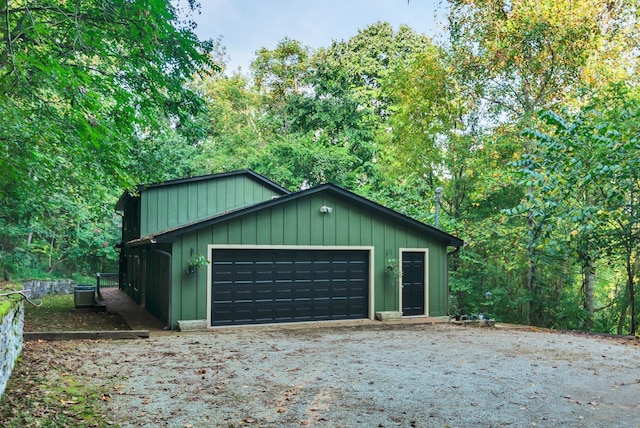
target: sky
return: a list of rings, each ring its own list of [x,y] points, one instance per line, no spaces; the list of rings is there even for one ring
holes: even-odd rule
[[[261,48],[274,49],[279,41],[286,37],[294,39],[311,48],[328,47],[333,40],[347,40],[358,33],[358,30],[378,21],[387,21],[396,29],[402,24],[407,24],[417,32],[433,37],[442,33],[442,24],[436,24],[435,14],[442,16],[446,1],[439,0],[358,0],[201,0],[201,14],[192,17],[198,26],[194,32],[202,39],[216,39],[221,36],[229,58],[228,70],[235,71],[239,66],[244,74],[249,72],[249,64],[255,57],[255,52]]]

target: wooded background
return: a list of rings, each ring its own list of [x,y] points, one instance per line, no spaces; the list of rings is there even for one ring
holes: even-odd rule
[[[381,21],[362,29],[352,37],[315,50],[287,37],[276,46],[258,51],[247,75],[227,71],[222,42],[197,40],[190,15],[198,10],[194,0],[179,10],[168,0],[0,0],[0,263],[6,277],[85,276],[117,268],[114,246],[120,238],[120,217],[112,210],[119,195],[141,183],[249,168],[293,190],[330,181],[426,223],[434,224],[434,189],[442,187],[439,227],[465,240],[466,246],[451,256],[451,315],[486,313],[499,320],[563,329],[581,329],[634,334],[637,327],[636,289],[640,268],[640,95],[638,91],[639,11],[637,0],[449,0],[446,32],[438,43],[406,26],[395,28]]]

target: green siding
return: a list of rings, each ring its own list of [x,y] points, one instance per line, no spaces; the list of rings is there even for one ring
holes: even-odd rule
[[[284,225],[287,225],[283,206],[278,206],[271,209],[271,220],[270,227],[263,227],[263,229],[269,231],[269,241],[271,245],[283,245],[285,241],[286,237],[286,230],[294,230],[289,224],[287,227]],[[282,229],[283,233],[274,233],[274,231],[277,231]]]
[[[206,181],[202,181],[197,183],[197,191],[195,196],[197,199],[196,209],[197,207],[196,215],[199,219],[207,216],[209,211],[209,188],[213,186],[208,186]],[[203,197],[199,197],[200,194]]]
[[[145,249],[145,257],[146,283],[143,285],[144,289],[144,301],[146,309],[150,312],[156,315],[157,318],[164,323],[168,323],[169,317],[169,295],[170,291],[169,274],[169,261],[172,258],[165,253],[170,253],[170,245],[157,246],[157,247]]]
[[[122,223],[122,238],[123,242],[135,239],[140,238],[140,200],[136,198],[129,201],[124,209],[124,215]]]
[[[189,234],[184,236],[183,243],[180,249],[180,253],[182,262],[180,271],[182,287],[180,298],[180,305],[173,305],[183,315],[181,319],[197,319],[197,314],[196,310],[197,306],[198,295],[197,291],[199,279],[203,274],[202,272],[191,273],[187,273],[186,267],[190,258],[197,253],[206,254],[206,251],[202,252],[198,250],[198,245],[197,234]]]
[[[440,247],[429,253],[429,277],[430,283],[433,282],[440,286],[433,286],[429,288],[430,316],[446,316],[448,307],[447,272],[446,248]]]
[[[374,311],[399,310],[399,291],[397,283],[391,283],[385,273],[386,262],[390,259],[399,259],[399,248],[429,248],[429,315],[434,316],[447,316],[446,246],[432,240],[422,231],[409,227],[404,223],[352,204],[348,198],[328,197],[320,193],[296,199],[290,202],[230,220],[184,235],[173,244],[173,298],[172,326],[176,327],[178,319],[207,319],[207,275],[205,271],[194,274],[185,274],[187,263],[192,251],[209,256],[206,249],[209,244],[226,245],[356,246],[374,246]],[[332,207],[332,213],[322,214],[319,209],[323,204]]]
[[[209,217],[223,212],[255,204],[279,195],[276,191],[244,175],[217,178],[213,180],[197,181],[165,186],[154,187],[141,191],[141,227],[140,236],[144,236]]]
[[[169,211],[170,207],[169,200],[169,192],[156,192],[157,198],[157,221],[158,227],[165,226],[169,224]]]
[[[381,253],[381,258],[379,266],[386,266],[389,258],[386,257],[390,252],[394,254],[392,258],[397,258],[397,251],[396,237],[397,227],[395,224],[383,223],[381,219],[375,219],[373,224],[376,235],[380,235],[381,242],[380,243],[384,249]],[[394,310],[399,309],[399,304],[397,284],[390,282],[389,277],[383,273],[382,280],[382,284],[384,300],[384,309],[389,310]],[[387,308],[394,308],[392,309],[385,309]]]
[[[296,242],[298,235],[297,214],[296,206],[297,204],[297,200],[295,204],[288,204],[285,206],[281,206],[282,212],[275,215],[282,215],[282,225],[283,223],[282,232],[280,241],[283,246],[285,242]],[[277,239],[274,235],[274,240]]]

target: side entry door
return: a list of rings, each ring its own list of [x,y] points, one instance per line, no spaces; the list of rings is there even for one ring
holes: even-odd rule
[[[426,274],[425,264],[426,256],[426,252],[422,251],[402,251],[402,308],[403,316],[413,316],[426,315],[425,307],[426,305]]]

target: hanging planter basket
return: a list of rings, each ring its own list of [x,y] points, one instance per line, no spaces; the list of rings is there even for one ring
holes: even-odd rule
[[[398,259],[388,259],[385,268],[385,273],[388,279],[388,284],[393,287],[397,284],[401,274],[399,267]]]
[[[209,262],[203,255],[199,254],[196,254],[189,260],[186,273],[194,273],[198,271],[202,268],[208,266]]]

